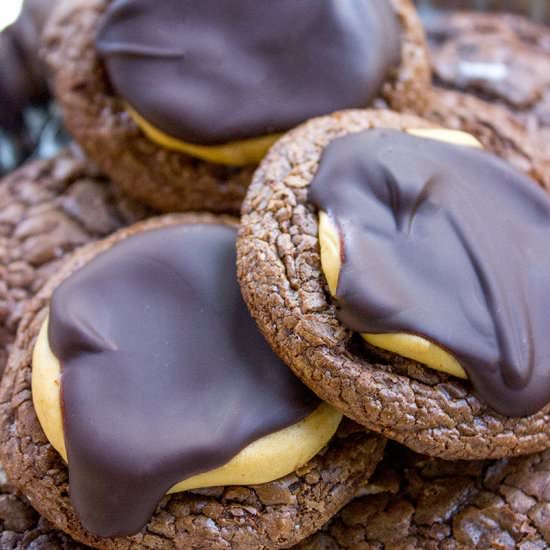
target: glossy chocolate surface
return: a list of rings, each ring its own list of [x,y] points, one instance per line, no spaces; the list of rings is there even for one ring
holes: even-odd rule
[[[480,398],[497,411],[508,416],[524,416],[538,411],[550,401],[550,292],[550,198],[537,184],[495,156],[485,151],[412,136],[395,130],[370,130],[334,140],[326,149],[309,192],[310,201],[333,217],[340,232],[343,248],[343,260],[337,290],[338,317],[346,326],[360,333],[411,333],[427,338],[447,350],[461,362]]]
[[[344,108],[365,107],[378,95],[382,84],[400,60],[400,28],[390,2],[365,0],[234,0],[113,0],[109,5],[98,33],[97,50],[104,60],[112,83],[118,94],[152,125],[173,137],[195,144],[218,144],[285,131],[310,118]]]
[[[164,494],[177,482],[224,465],[252,441],[301,421],[319,405],[318,399],[294,376],[265,343],[242,300],[235,273],[235,229],[221,224],[179,225],[144,232],[123,241],[99,255],[63,283],[54,293],[50,310],[49,342],[62,367],[62,396],[65,437],[68,454],[71,499],[84,526],[95,535],[106,536],[133,534],[145,526]]]

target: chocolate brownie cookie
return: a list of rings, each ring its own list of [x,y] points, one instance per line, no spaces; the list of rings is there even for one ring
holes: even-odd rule
[[[523,17],[507,14],[460,13],[443,13],[427,20],[427,31],[430,39],[435,77],[441,85],[465,91],[505,106],[510,112],[527,126],[532,135],[540,137],[542,143],[546,145],[550,134],[550,31],[547,26],[537,24]]]
[[[383,464],[373,477],[371,490],[378,492],[358,499],[345,508],[324,530],[296,548],[300,550],[366,550],[384,548],[412,549],[421,548],[432,550],[489,549],[513,550],[517,548],[544,550],[550,543],[550,532],[548,484],[550,480],[550,451],[525,457],[495,461],[449,462],[408,453],[401,448],[393,447],[387,451]]]
[[[191,28],[180,28],[188,18],[172,16],[166,5],[138,0],[82,0],[62,5],[46,31],[46,58],[53,72],[56,93],[64,111],[68,128],[92,159],[131,196],[164,211],[203,209],[215,212],[238,212],[254,169],[246,164],[255,164],[280,133],[315,114],[323,114],[345,106],[359,107],[368,103],[388,104],[397,109],[424,110],[430,85],[430,74],[423,31],[411,0],[390,0],[375,3],[327,2],[298,7],[294,2],[273,2],[264,10],[256,10],[251,0],[241,0],[237,11],[232,4],[220,11],[218,2],[201,2],[193,7]]]
[[[122,227],[140,220],[148,213],[146,209],[126,198],[84,158],[75,146],[50,160],[31,162],[0,181],[0,373],[3,372],[26,301],[32,297],[49,277],[58,270],[64,256],[82,245],[102,238]]]
[[[360,423],[425,454],[452,459],[496,458],[539,451],[549,446],[547,393],[542,388],[544,360],[525,359],[539,375],[523,377],[524,385],[512,373],[524,360],[489,357],[500,346],[479,336],[501,333],[498,339],[510,352],[524,327],[517,325],[518,334],[502,333],[516,323],[498,317],[505,311],[488,298],[514,302],[520,283],[513,285],[514,291],[496,295],[487,257],[504,259],[512,257],[524,248],[515,246],[514,239],[498,241],[510,249],[497,255],[482,250],[484,238],[493,229],[478,227],[486,220],[499,224],[498,216],[509,209],[512,220],[517,205],[526,204],[518,219],[535,220],[534,213],[548,210],[548,198],[541,190],[540,170],[530,162],[532,180],[522,175],[521,140],[511,146],[507,132],[500,135],[498,119],[478,136],[482,144],[469,135],[443,132],[427,121],[386,111],[349,111],[313,120],[287,135],[274,147],[257,172],[243,206],[243,216],[238,245],[238,273],[245,300],[268,341],[302,379],[320,396]],[[451,178],[457,185],[446,189],[453,194],[462,184],[458,174],[463,174],[464,182],[514,182],[512,189],[487,197],[455,199],[434,198],[435,203],[460,210],[437,217],[438,208],[430,209],[432,191]],[[441,227],[434,233],[418,221],[433,241],[425,241],[428,257],[436,249],[444,264],[429,272],[429,285],[422,284],[424,267],[419,250],[405,239],[416,234],[410,220],[431,219],[437,223],[453,220],[452,229]],[[361,223],[329,232],[331,216],[354,220],[356,203],[366,210],[376,236],[389,236],[359,253]],[[419,197],[410,186],[432,172],[418,161],[431,155],[439,174],[427,177],[438,185],[425,187],[426,194]],[[477,319],[475,331],[458,344],[459,335],[470,323],[453,325],[458,309]],[[363,191],[352,186],[362,181],[381,183],[367,209],[362,201]],[[471,206],[485,202],[499,204],[491,215],[470,219]],[[454,313],[443,316],[429,328],[418,329],[416,322],[428,323],[434,312],[448,307]],[[410,307],[402,309],[396,299],[396,314],[372,303],[389,304],[400,295]],[[454,290],[431,296],[447,276],[453,279]],[[405,247],[396,257],[393,251],[381,252],[387,242],[402,242]],[[332,206],[322,210],[319,220],[313,202],[333,201]],[[340,191],[323,194],[324,185],[338,181]],[[528,329],[545,330],[544,314],[534,325],[527,322]],[[322,252],[342,269],[331,273]],[[389,165],[370,158],[392,159],[403,152],[404,157]],[[374,298],[363,281],[380,284]],[[509,393],[531,384],[534,394]],[[423,308],[423,314],[403,320],[416,306]],[[511,274],[510,268],[499,268],[499,281],[506,287],[503,274]],[[474,241],[460,227],[477,227]],[[396,260],[385,274],[379,267],[390,259]],[[530,342],[544,345],[545,339],[532,333]],[[537,198],[530,206],[523,202],[522,193]],[[385,327],[389,320],[402,323],[405,328]],[[537,262],[545,266],[545,251],[539,251]],[[484,347],[485,360],[474,351],[478,345]],[[472,287],[463,295],[464,285],[471,275]],[[365,263],[371,253],[374,257],[370,273]],[[343,242],[346,252],[342,256],[342,234],[355,240]],[[462,302],[457,310],[448,303],[456,298]],[[510,367],[505,383],[499,370]],[[526,251],[535,249],[536,232]],[[488,318],[479,309],[486,307],[493,311]],[[441,142],[450,139],[462,142],[464,146]],[[417,204],[409,221],[407,207]],[[396,232],[404,237],[394,241],[388,237]],[[418,304],[415,292],[427,292]],[[518,281],[526,274],[517,264]],[[473,192],[488,193],[488,184]],[[505,208],[509,192],[516,196]],[[519,343],[515,350],[524,354],[525,348]],[[369,272],[368,278],[350,276]],[[338,309],[332,298],[336,287]],[[354,213],[342,213],[343,204]],[[408,274],[405,265],[417,266]],[[461,237],[454,241],[455,230]],[[312,196],[313,181],[317,190]]]
[[[117,352],[108,363],[116,361],[125,381],[140,371],[140,354],[133,353],[148,339],[133,323],[129,306],[143,309],[155,327],[168,327],[157,314],[190,316],[183,310],[161,299],[166,285],[141,286],[149,278],[180,288],[176,295],[202,296],[202,286],[215,279],[231,286],[231,266],[208,273],[198,270],[192,284],[188,274],[174,277],[172,267],[183,264],[194,273],[195,267],[185,257],[191,252],[199,267],[210,257],[209,249],[191,250],[189,242],[231,241],[231,255],[215,248],[217,262],[234,264],[234,222],[224,217],[175,215],[144,222],[123,230],[103,241],[81,248],[56,273],[29,304],[3,378],[1,454],[10,479],[54,525],[84,543],[100,548],[228,548],[286,548],[317,530],[364,486],[382,455],[385,441],[378,436],[366,433],[352,423],[345,422],[327,448],[309,460],[308,453],[297,460],[298,469],[275,481],[243,486],[197,489],[211,485],[202,476],[228,474],[232,461],[217,470],[211,470],[243,436],[250,442],[248,432],[261,434],[254,418],[244,416],[234,431],[212,430],[210,424],[223,425],[220,415],[193,421],[183,445],[201,445],[206,433],[225,437],[212,443],[207,454],[199,453],[200,462],[178,461],[182,473],[209,470],[195,477],[202,483],[190,481],[187,492],[177,492],[163,498],[146,527],[133,536],[105,537],[97,535],[135,530],[158,491],[151,486],[159,454],[162,465],[160,474],[171,476],[174,462],[165,454],[174,452],[164,425],[168,419],[157,421],[159,402],[155,395],[162,395],[162,403],[188,407],[190,412],[221,406],[225,390],[236,398],[249,383],[233,367],[235,350],[225,349],[227,337],[223,323],[211,315],[212,329],[217,331],[216,343],[207,353],[221,349],[224,371],[234,373],[219,384],[209,358],[184,399],[173,400],[169,388],[179,384],[177,376],[157,376],[148,383],[151,399],[140,389],[121,391],[126,382],[113,382],[98,394],[91,379],[84,384],[85,392],[76,398],[82,384],[75,377],[92,369],[71,369],[74,361],[102,358],[97,346]],[[302,430],[293,445],[285,445],[286,456],[305,445],[308,426],[313,428],[312,434],[324,433],[323,423],[312,423],[313,417],[332,422],[333,414],[322,404],[283,367],[276,379],[267,384],[257,369],[281,369],[261,354],[272,354],[264,344],[253,343],[255,388],[273,405],[264,409],[269,430],[276,426]],[[144,370],[155,364],[168,368],[172,351],[184,341],[191,362],[201,339],[191,324],[173,337],[157,328],[163,345],[156,350],[165,357],[143,363]],[[51,352],[63,362],[63,409],[69,415],[62,424],[53,422],[55,411],[46,407]],[[155,431],[163,434],[147,454],[147,476],[135,482],[136,457],[144,457],[144,450],[132,452],[130,448],[153,432],[141,430],[145,418],[154,418]],[[196,326],[204,326],[203,318],[212,306],[221,320],[231,314],[245,333],[249,329],[222,294],[221,300],[193,310]],[[94,445],[99,432],[93,430],[86,435],[92,416],[106,412],[116,440]],[[108,296],[116,315],[127,315],[129,330],[109,335],[114,317],[105,325],[105,301],[100,296]],[[197,385],[200,377],[207,376],[209,390],[217,395],[212,401],[195,402]],[[116,395],[122,414],[110,414],[109,387]],[[142,298],[123,303],[132,288],[141,288]],[[49,336],[38,336],[49,312]],[[94,448],[99,452],[97,462],[85,459]],[[239,414],[246,414],[246,401],[239,397]],[[259,474],[264,475],[285,460],[279,459]],[[116,464],[116,476],[107,481],[112,461]],[[176,255],[171,248],[183,241],[186,245]],[[237,347],[241,365],[249,355]],[[59,384],[53,384],[56,400],[60,406]],[[155,253],[149,260],[141,245]],[[249,391],[251,411],[257,400]],[[279,396],[283,371],[287,380]],[[97,499],[109,487],[109,498]],[[61,456],[69,457],[69,472]],[[113,283],[119,287],[111,292],[106,288]],[[252,475],[255,469],[247,467],[244,474]],[[282,430],[256,443],[288,431]],[[95,534],[82,527],[81,519]],[[79,425],[78,417],[89,419]],[[157,385],[166,384],[157,394]],[[290,400],[283,408],[280,400]],[[155,328],[149,334],[156,340]],[[31,360],[33,367],[31,394]],[[98,326],[90,332],[86,327]],[[42,347],[49,340],[49,349]]]

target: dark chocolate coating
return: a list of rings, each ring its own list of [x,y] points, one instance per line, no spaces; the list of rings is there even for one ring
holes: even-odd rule
[[[71,499],[84,526],[94,534],[111,537],[135,533],[145,526],[164,494],[177,482],[226,464],[252,441],[301,421],[319,405],[318,399],[294,376],[265,343],[242,300],[235,273],[235,228],[223,225],[206,224],[177,226],[149,231],[124,240],[98,256],[59,286],[53,296],[50,311],[49,339],[51,348],[62,364],[62,391],[65,438],[68,452]]]
[[[104,60],[114,88],[146,120],[169,135],[191,143],[218,144],[285,131],[312,117],[341,109],[367,106],[379,92],[390,71],[398,65],[400,58],[400,29],[390,1],[352,0],[240,0],[114,0],[108,7],[97,37],[97,50]]]
[[[550,278],[550,199],[538,185],[495,156],[485,151],[417,137],[394,130],[369,130],[334,140],[326,149],[310,189],[309,200],[333,217],[341,234],[343,259],[337,290],[338,317],[348,328],[361,333],[412,333],[425,337],[447,350],[460,361],[481,398],[497,411],[508,416],[525,416],[540,410],[550,401],[550,294],[547,289]]]

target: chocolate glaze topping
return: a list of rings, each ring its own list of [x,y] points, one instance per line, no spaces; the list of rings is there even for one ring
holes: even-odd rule
[[[125,240],[95,258],[55,290],[50,309],[49,339],[52,350],[62,365],[62,396],[64,425],[69,464],[71,499],[84,526],[98,536],[132,535],[145,526],[164,494],[177,482],[224,465],[251,442],[305,419],[319,404],[318,400],[269,349],[243,303],[235,276],[235,229],[225,225],[180,225],[145,232]]]
[[[550,402],[550,294],[547,289],[550,278],[550,198],[535,183],[492,154],[479,150],[416,137],[395,130],[370,130],[334,140],[326,149],[308,197],[319,208],[333,217],[342,238],[343,262],[337,289],[338,318],[349,328],[360,333],[412,333],[425,337],[446,349],[460,361],[481,398],[497,411],[508,416],[522,416],[534,413]]]
[[[400,57],[400,29],[390,2],[366,0],[187,0],[113,0],[108,7],[97,37],[97,50],[104,60],[115,90],[146,120],[172,137],[196,144],[218,144],[285,131],[314,116],[329,113],[339,109],[367,106],[377,94],[392,68],[398,65]]]

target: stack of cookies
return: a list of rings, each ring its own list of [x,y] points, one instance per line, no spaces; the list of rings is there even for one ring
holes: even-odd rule
[[[511,548],[541,550],[550,546],[550,347],[546,333],[549,326],[550,157],[544,139],[543,93],[523,108],[511,101],[515,79],[483,85],[462,79],[463,68],[500,63],[502,76],[515,68],[517,43],[544,68],[549,33],[541,26],[531,42],[522,31],[531,24],[519,19],[492,19],[489,34],[482,15],[453,15],[429,22],[434,57],[412,0],[238,0],[232,1],[66,0],[52,10],[42,38],[42,53],[65,124],[75,142],[52,158],[29,162],[0,181],[0,460],[7,476],[0,485],[0,549],[295,549],[301,550]],[[483,53],[496,35],[515,41],[497,61],[465,59],[459,41],[475,39]]]

